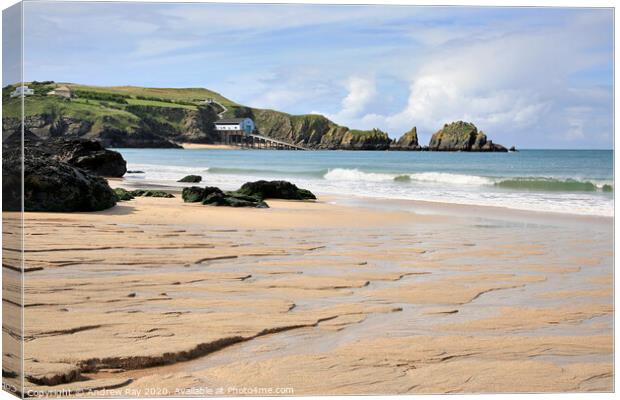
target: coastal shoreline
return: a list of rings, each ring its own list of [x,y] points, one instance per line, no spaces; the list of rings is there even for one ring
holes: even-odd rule
[[[566,222],[567,218],[578,221],[596,223],[606,223],[614,219],[614,216],[574,214],[565,212],[526,210],[491,205],[465,204],[450,202],[404,199],[397,199],[385,197],[378,197],[358,196],[318,192],[319,201],[335,203],[341,205],[372,209],[381,208],[412,212],[419,214],[443,214],[459,216],[473,216],[528,220],[533,222],[543,220]],[[164,190],[174,194],[180,194],[184,187],[193,186],[204,186],[209,184],[204,182],[184,185],[169,183],[160,183],[130,180],[126,178],[106,178],[112,187],[119,187],[130,190],[135,189],[151,189]]]

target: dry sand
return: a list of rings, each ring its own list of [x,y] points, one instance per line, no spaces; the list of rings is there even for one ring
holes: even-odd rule
[[[138,198],[101,213],[26,213],[25,296],[24,302],[26,394],[101,396],[304,394],[484,393],[499,392],[611,391],[613,387],[611,222],[566,227],[543,222],[537,225],[475,217],[419,214],[335,205],[325,202],[268,201],[270,209],[236,209],[187,204],[178,199]],[[20,244],[6,231],[3,311],[13,317],[5,327],[5,381],[18,383],[19,373],[19,276],[10,266],[19,264],[19,254],[8,247]],[[582,235],[592,240],[584,244],[577,239]]]

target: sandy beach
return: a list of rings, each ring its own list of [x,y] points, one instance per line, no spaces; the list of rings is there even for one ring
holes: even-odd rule
[[[188,204],[177,198],[136,198],[106,211],[90,213],[25,213],[26,257],[24,320],[25,324],[26,394],[101,396],[373,394],[612,391],[613,385],[612,219],[535,217],[534,224],[519,214],[474,212],[439,207],[419,213],[341,204],[327,197],[315,202],[269,201],[270,209],[237,209]],[[3,301],[4,313],[18,313],[19,286],[4,286],[14,302]]]

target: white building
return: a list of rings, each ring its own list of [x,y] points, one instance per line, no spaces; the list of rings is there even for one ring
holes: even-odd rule
[[[222,119],[215,122],[215,130],[224,133],[231,133],[236,132],[248,134],[253,132],[255,128],[255,124],[251,118],[233,118],[229,119]]]
[[[33,95],[35,91],[27,86],[18,86],[14,91],[10,93],[10,97],[14,98],[15,97]]]
[[[71,98],[72,97],[72,93],[70,89],[66,86],[61,86],[57,87],[53,90],[47,93],[48,96],[55,96],[67,98]]]

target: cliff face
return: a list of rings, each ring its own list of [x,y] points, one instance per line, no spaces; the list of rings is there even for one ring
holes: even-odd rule
[[[131,115],[126,119],[120,119],[112,115],[95,118],[86,115],[81,117],[73,115],[72,110],[64,112],[69,115],[52,116],[46,112],[24,117],[25,129],[42,139],[57,138],[79,138],[99,140],[107,147],[151,147],[156,148],[179,147],[178,143],[186,142],[203,143],[214,143],[218,139],[213,129],[213,122],[218,119],[216,112],[210,107],[200,107],[196,110],[177,108],[146,106],[129,106],[125,109]],[[21,126],[19,118],[3,117],[3,139],[21,130]]]
[[[387,133],[375,129],[368,131],[354,130],[338,125],[321,115],[312,114],[295,116],[273,110],[255,109],[239,106],[229,108],[227,115],[233,117],[248,117],[253,119],[259,129],[260,134],[308,148],[315,149],[371,150],[383,150],[388,149],[391,141]]]
[[[467,122],[460,121],[449,124],[445,124],[443,128],[436,132],[432,137],[427,150],[434,151],[463,151],[486,152],[507,152],[506,148],[487,139],[486,135],[482,131],[478,131],[477,127],[473,124]]]

